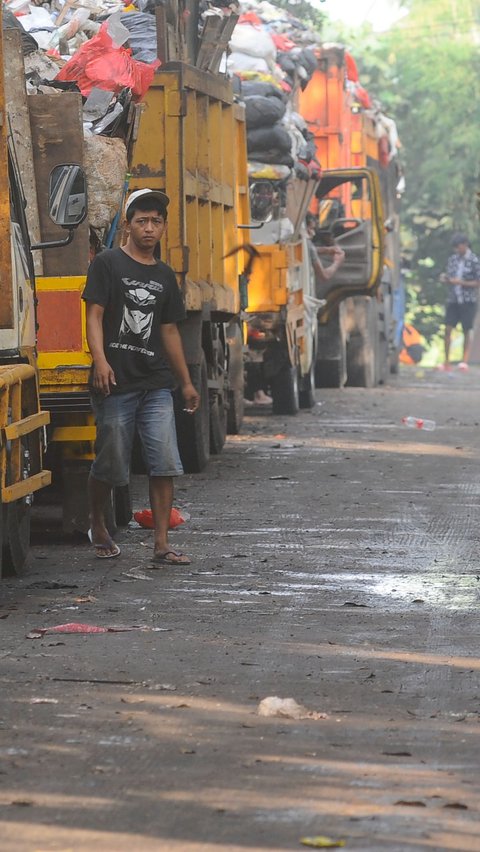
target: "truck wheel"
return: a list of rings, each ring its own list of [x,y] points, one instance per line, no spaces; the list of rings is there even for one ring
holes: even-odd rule
[[[347,369],[348,375],[347,386],[356,387],[372,388],[375,383],[375,355],[372,343],[366,335],[357,335],[351,335],[347,348]]]
[[[244,398],[245,392],[244,381],[243,344],[241,326],[236,322],[230,322],[226,330],[226,335],[228,358],[228,389],[227,434],[239,434],[242,425],[244,413]]]
[[[124,486],[116,487],[114,490],[114,497],[115,517],[116,525],[120,527],[124,527],[128,525],[133,516],[132,507],[130,487],[128,484]]]
[[[315,368],[316,364],[315,357],[315,351],[312,354],[312,360],[308,374],[300,379],[300,387],[298,396],[299,400],[299,406],[301,409],[305,409],[314,407],[316,403],[314,390],[315,388]]]
[[[233,435],[239,434],[242,426],[244,414],[244,395],[242,390],[229,390],[228,395],[229,406],[227,413],[227,433]]]
[[[285,365],[275,375],[271,377],[271,388],[273,400],[273,414],[288,415],[294,415],[298,413],[299,405],[298,372],[297,366]]]
[[[180,455],[183,466],[186,473],[197,473],[204,469],[210,457],[209,436],[209,421],[210,413],[207,366],[205,356],[202,350],[200,364],[190,366],[190,373],[192,382],[200,394],[200,407],[192,416],[183,411],[183,400],[179,393],[176,397],[176,409],[177,435]]]
[[[346,372],[345,363],[340,359],[321,359],[316,362],[315,375],[315,386],[318,388],[340,388],[344,386]]]
[[[3,508],[2,570],[4,574],[14,575],[23,573],[27,561],[30,545],[31,517],[32,495],[28,495],[23,498],[7,504]],[[27,434],[21,441],[22,466],[25,478],[31,474],[29,446],[29,438]]]
[[[223,345],[218,341],[216,350],[217,356],[214,371],[213,379],[218,382],[219,389],[210,405],[210,452],[213,454],[220,454],[225,443],[227,428],[227,418],[225,392],[225,359]]]
[[[356,328],[351,334],[347,346],[347,386],[371,388],[375,386],[376,376],[376,357],[375,334],[376,330],[375,313],[375,306],[370,298],[355,298],[355,306]]]
[[[7,504],[5,513],[4,544],[2,550],[2,568],[4,575],[22,574],[26,564],[30,545],[31,509],[30,497]]]

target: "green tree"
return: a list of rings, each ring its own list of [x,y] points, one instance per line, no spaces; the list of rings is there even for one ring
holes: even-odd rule
[[[450,250],[450,239],[453,230],[462,230],[469,234],[475,249],[480,250],[477,192],[480,188],[480,3],[476,0],[411,0],[404,4],[410,11],[389,32],[379,35],[366,26],[357,32],[345,31],[341,35],[356,57],[362,82],[396,120],[401,140],[406,183],[402,217],[404,250],[410,262],[410,310],[416,323],[427,336],[432,335],[439,318],[439,306],[443,304],[445,292],[438,279]]]

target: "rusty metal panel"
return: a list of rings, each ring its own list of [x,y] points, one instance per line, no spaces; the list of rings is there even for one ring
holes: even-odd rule
[[[84,167],[84,155],[82,109],[82,99],[80,94],[65,92],[60,95],[35,94],[28,97],[38,197],[45,200],[39,205],[41,240],[60,240],[65,238],[66,232],[54,224],[48,214],[47,203],[50,170],[55,166],[64,163],[75,163]],[[78,276],[87,272],[89,260],[89,226],[87,220],[76,230],[74,239],[70,245],[43,251],[43,269],[46,276],[62,275],[73,269]]]

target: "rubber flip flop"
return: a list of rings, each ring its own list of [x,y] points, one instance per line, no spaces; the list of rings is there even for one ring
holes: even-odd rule
[[[91,528],[89,529],[87,534],[90,541],[95,549],[95,554],[96,558],[103,559],[114,558],[119,556],[121,552],[120,547],[111,539],[109,544],[98,544],[93,542],[93,537]],[[113,552],[106,553],[97,552],[98,550],[102,551],[108,551],[112,550],[113,548]]]
[[[169,559],[168,557],[171,555],[175,557],[183,557],[185,556],[182,552],[171,549],[162,553],[157,553],[153,555],[152,560],[155,564],[172,565],[190,565],[191,561],[187,556],[183,560],[177,559]]]

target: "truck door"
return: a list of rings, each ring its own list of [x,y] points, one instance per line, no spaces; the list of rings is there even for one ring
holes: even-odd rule
[[[321,285],[318,295],[328,301],[320,315],[320,321],[328,321],[332,308],[349,296],[374,295],[381,278],[384,250],[384,235],[383,214],[378,176],[368,169],[347,169],[324,172],[316,192],[318,203],[318,229],[315,241],[317,249],[335,244],[345,252],[345,259],[332,278]],[[319,254],[324,266],[329,267],[328,255]]]

